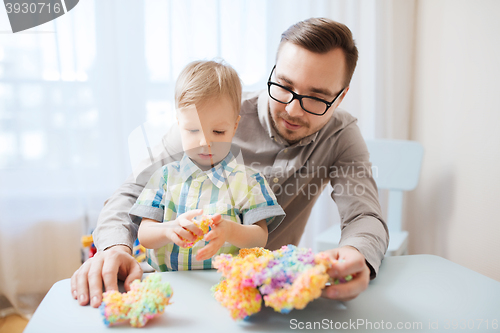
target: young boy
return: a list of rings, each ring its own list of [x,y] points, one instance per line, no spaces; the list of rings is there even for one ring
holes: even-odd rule
[[[236,254],[239,248],[266,246],[268,233],[280,224],[285,215],[264,177],[256,171],[237,162],[230,149],[232,139],[238,126],[241,101],[241,83],[236,71],[228,65],[212,61],[196,61],[188,65],[182,72],[177,80],[175,95],[178,122],[184,154],[181,160],[166,165],[154,173],[128,214],[142,218],[138,234],[140,243],[147,248],[147,262],[158,271],[212,269],[212,256],[222,253]],[[191,248],[185,246],[204,233],[192,220],[203,215],[212,215],[214,224],[204,238]]]

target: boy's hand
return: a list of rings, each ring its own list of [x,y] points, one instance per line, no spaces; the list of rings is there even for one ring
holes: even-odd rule
[[[227,239],[230,232],[230,227],[232,222],[224,220],[220,214],[217,214],[212,216],[213,225],[211,227],[211,231],[206,234],[204,238],[205,240],[210,242],[210,243],[198,251],[196,256],[196,260],[200,261],[208,259],[215,255],[219,249],[223,246]]]
[[[181,247],[186,247],[187,243],[195,241],[198,236],[203,236],[203,231],[193,222],[193,218],[202,214],[204,210],[200,209],[192,210],[178,216],[175,220],[164,223],[166,226],[166,235],[172,242]]]
[[[370,279],[370,270],[366,263],[364,256],[355,248],[350,246],[343,246],[343,247],[325,251],[334,260],[343,260],[343,262],[335,263],[328,273],[332,278],[343,278],[351,274],[353,278],[348,282],[330,286],[324,289],[321,296],[328,298],[342,301],[346,301],[354,299],[362,292],[367,289]]]

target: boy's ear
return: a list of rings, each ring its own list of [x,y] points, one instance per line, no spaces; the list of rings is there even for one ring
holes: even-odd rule
[[[236,131],[238,127],[239,122],[241,118],[241,114],[240,116],[239,114],[236,120],[234,131],[236,132]]]

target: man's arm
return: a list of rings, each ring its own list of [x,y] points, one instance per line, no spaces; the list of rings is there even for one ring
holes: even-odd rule
[[[339,246],[350,246],[355,248],[363,254],[371,269],[371,278],[375,277],[388,246],[389,239],[388,228],[382,216],[380,205],[378,199],[378,190],[372,175],[372,166],[369,160],[369,153],[365,142],[356,124],[352,123],[344,129],[339,140],[341,155],[337,157],[334,167],[338,171],[335,178],[330,181],[333,188],[332,197],[337,204],[341,219],[341,226],[342,234]]]
[[[325,289],[323,295],[327,297],[343,300],[349,300],[355,298],[360,293],[367,288],[369,280],[375,278],[388,246],[389,237],[387,225],[382,217],[377,188],[372,176],[372,170],[368,150],[357,125],[353,122],[345,128],[339,138],[339,150],[341,154],[335,158],[334,168],[338,171],[335,178],[330,181],[333,188],[332,196],[338,207],[341,219],[342,236],[339,244],[339,248],[328,251],[333,260],[344,260],[329,271],[330,275],[335,278],[353,275],[354,279],[348,283],[341,285],[334,285]]]
[[[98,219],[97,226],[93,233],[93,240],[98,252],[103,251],[114,245],[124,245],[128,247],[132,250],[134,241],[137,237],[137,232],[140,219],[138,218],[133,222],[129,216],[128,213],[136,201],[143,189],[146,183],[139,183],[134,182],[134,175],[130,175],[129,177],[111,197],[106,201]]]
[[[128,212],[135,202],[145,185],[135,183],[133,174],[127,180],[106,202],[99,216],[98,223],[93,235],[94,243],[98,251],[93,257],[85,262],[73,275],[71,279],[71,291],[73,298],[78,300],[80,305],[85,305],[90,302],[91,306],[96,307],[100,305],[102,300],[102,283],[106,290],[118,290],[118,278],[125,281],[125,288],[129,290],[130,283],[136,279],[140,279],[142,275],[142,270],[132,255],[133,244],[137,235],[138,225],[131,221]]]
[[[97,226],[93,234],[95,244],[98,251],[94,257],[86,261],[73,275],[71,279],[71,292],[74,298],[78,299],[79,305],[86,305],[90,302],[92,307],[98,307],[102,300],[102,285],[104,281],[105,290],[117,290],[117,279],[125,281],[125,289],[129,290],[130,283],[135,279],[141,278],[142,270],[132,255],[132,248],[137,235],[138,226],[140,219],[133,221],[129,217],[128,213],[135,202],[154,171],[163,165],[169,163],[183,153],[179,139],[177,126],[173,126],[171,130],[164,136],[162,142],[152,149],[150,156],[155,156],[150,160],[146,161],[127,180],[106,202],[99,217]]]
[[[138,226],[141,219],[136,216],[133,221],[129,216],[129,212],[154,172],[165,165],[181,158],[183,153],[181,144],[179,138],[177,126],[173,126],[169,132],[163,137],[162,142],[152,148],[151,155],[153,160],[149,159],[142,162],[127,179],[106,202],[99,216],[97,226],[93,233],[94,243],[98,251],[103,251],[112,246],[117,245],[125,245],[132,249],[134,241],[137,237]]]

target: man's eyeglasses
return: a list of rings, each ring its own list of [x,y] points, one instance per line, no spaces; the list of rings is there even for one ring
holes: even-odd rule
[[[345,88],[338,94],[332,102],[330,102],[312,96],[302,95],[297,94],[291,90],[277,83],[271,81],[271,78],[276,66],[276,64],[272,70],[268,80],[268,93],[271,98],[276,101],[283,104],[289,104],[295,99],[299,100],[301,106],[303,110],[311,114],[320,116],[324,115],[327,111],[343,93],[345,90]]]

